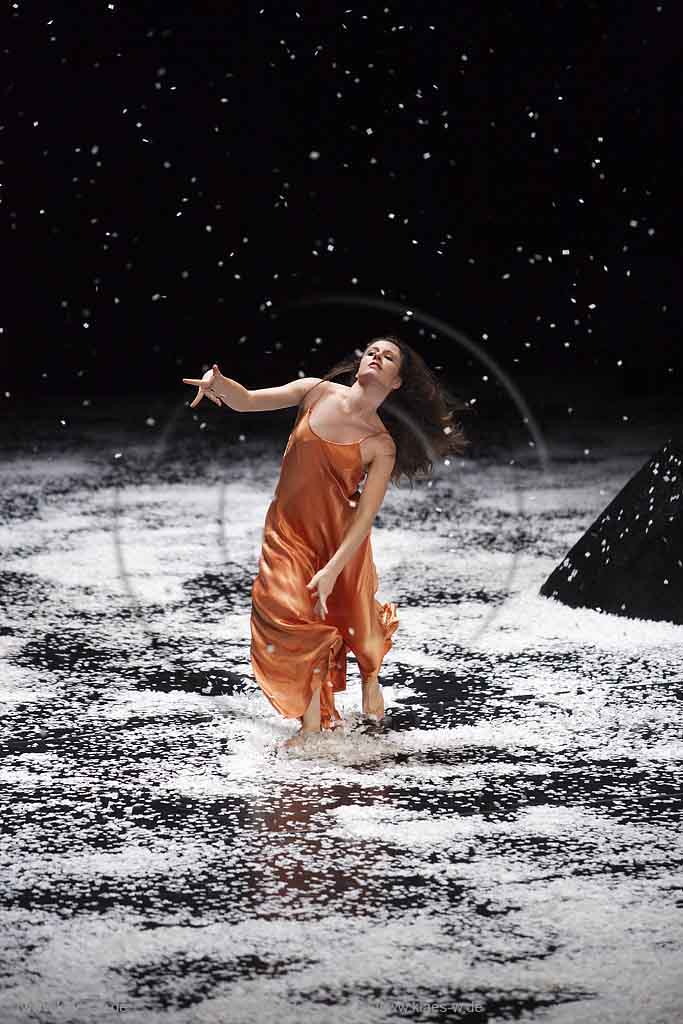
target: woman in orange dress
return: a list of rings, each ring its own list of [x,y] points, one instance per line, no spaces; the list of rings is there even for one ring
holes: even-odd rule
[[[432,400],[433,421],[446,420],[443,395],[418,355],[393,335],[373,339],[357,362],[352,386],[331,382],[337,366],[324,378],[303,378],[281,387],[251,391],[221,375],[216,365],[200,380],[182,379],[199,387],[193,406],[204,396],[240,411],[263,411],[299,404],[299,410],[283,456],[278,484],[266,514],[258,574],[252,586],[250,659],[253,673],[267,699],[283,717],[300,720],[300,730],[285,746],[299,745],[308,734],[335,727],[343,719],[335,706],[334,694],[346,689],[347,651],[354,654],[362,677],[362,712],[379,720],[385,712],[378,674],[399,623],[396,604],[376,601],[378,582],[369,533],[397,467],[397,443],[376,412],[382,403],[402,386],[406,361],[426,387],[412,389],[412,395]],[[419,466],[420,458],[402,466],[404,473]],[[398,420],[393,428],[401,436]]]
[[[266,516],[258,575],[252,587],[251,660],[253,672],[267,698],[283,716],[302,719],[301,734],[332,728],[342,719],[334,704],[334,694],[346,689],[347,652],[351,649],[360,668],[364,712],[381,717],[384,711],[378,673],[398,625],[396,605],[377,602],[378,579],[371,551],[370,527],[385,493],[394,463],[393,442],[385,429],[367,432],[355,441],[334,440],[358,432],[357,415],[350,415],[351,424],[341,422],[344,397],[331,382],[321,381],[306,393],[282,461],[279,483]],[[358,486],[364,473],[364,459],[371,463],[362,496]],[[378,377],[382,369],[388,375],[387,364],[374,363],[368,371]],[[382,443],[366,444],[372,438]]]

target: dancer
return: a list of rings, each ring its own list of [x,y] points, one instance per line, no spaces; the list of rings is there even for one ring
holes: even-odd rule
[[[300,746],[308,735],[334,728],[343,721],[334,703],[334,694],[346,689],[346,660],[348,649],[355,655],[362,679],[362,713],[380,722],[385,712],[378,674],[399,623],[396,604],[377,602],[378,578],[371,547],[371,526],[383,502],[389,482],[405,474],[410,480],[417,471],[432,468],[425,450],[425,439],[438,454],[463,454],[468,443],[459,427],[447,425],[454,413],[448,410],[446,392],[415,350],[392,334],[372,339],[360,356],[337,364],[324,378],[302,377],[283,386],[250,391],[222,374],[215,363],[202,379],[183,378],[183,382],[198,387],[192,408],[204,397],[237,411],[266,411],[298,405],[299,410],[283,456],[279,480],[265,520],[258,574],[252,586],[250,659],[253,673],[267,699],[283,717],[299,719],[300,730],[284,747]],[[346,373],[349,384],[337,383],[330,378]],[[391,431],[378,416],[380,406]]]

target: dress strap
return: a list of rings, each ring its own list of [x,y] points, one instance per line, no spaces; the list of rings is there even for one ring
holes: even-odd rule
[[[311,387],[304,397],[308,396],[313,391],[319,386],[319,384],[323,382],[322,378],[320,381]],[[313,407],[320,400],[317,397],[307,408],[306,412],[309,413]]]
[[[303,406],[303,398],[299,404],[295,423],[297,424],[309,415],[311,410],[316,403],[317,405],[318,397],[306,408]],[[319,384],[315,384],[306,394],[306,395],[310,394]]]

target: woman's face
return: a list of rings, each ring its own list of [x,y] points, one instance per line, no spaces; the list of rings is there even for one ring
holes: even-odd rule
[[[359,373],[376,376],[387,387],[392,386],[400,375],[401,354],[399,349],[394,343],[382,340],[371,344],[366,350],[361,360],[359,368]]]

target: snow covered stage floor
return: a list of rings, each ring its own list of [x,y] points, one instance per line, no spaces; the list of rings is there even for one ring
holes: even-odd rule
[[[604,432],[589,454],[555,444],[550,475],[544,476],[528,448],[457,464],[430,487],[391,489],[372,535],[382,600],[396,600],[401,621],[382,676],[391,726],[376,734],[359,730],[360,680],[351,657],[349,688],[339,703],[350,725],[285,758],[275,745],[293,732],[263,698],[249,670],[249,595],[257,564],[263,520],[280,460],[255,453],[226,474],[220,461],[178,449],[153,471],[143,445],[91,447],[7,454],[3,461],[0,549],[3,842],[0,867],[2,930],[0,1018],[3,1022],[150,1022],[463,1020],[665,1024],[680,1019],[683,875],[681,808],[683,627],[572,609],[537,595],[542,582],[601,510],[661,442],[626,446]]]

